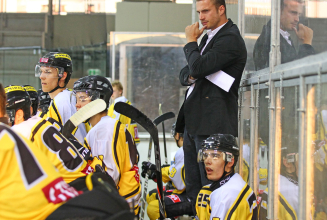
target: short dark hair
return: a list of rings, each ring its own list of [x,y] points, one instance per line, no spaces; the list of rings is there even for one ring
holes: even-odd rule
[[[299,3],[303,3],[303,1],[301,0],[281,0],[281,12],[283,10],[286,4],[285,5],[285,1],[295,1]]]
[[[225,10],[225,15],[227,16],[226,8],[226,4],[225,0],[210,0],[215,6],[217,9],[218,11],[218,9],[222,4],[224,6]],[[204,1],[202,0],[195,0],[198,1]]]

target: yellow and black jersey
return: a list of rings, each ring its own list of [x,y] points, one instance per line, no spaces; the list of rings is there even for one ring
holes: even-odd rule
[[[163,182],[168,183],[166,182],[172,181],[172,186],[173,184],[174,189],[172,193],[175,194],[180,194],[184,192],[186,187],[185,182],[185,177],[184,160],[184,156],[183,147],[180,147],[176,153],[174,159],[174,161],[172,165],[167,167],[164,167],[161,169],[162,173],[162,178]]]
[[[257,220],[257,208],[256,197],[252,189],[244,182],[242,178],[239,174],[235,173],[226,176],[222,179],[211,184],[203,187],[200,191],[197,198],[196,205],[196,209],[199,220],[237,220],[241,219],[248,220]]]
[[[68,186],[63,180],[59,172],[53,166],[42,152],[26,139],[18,135],[5,125],[0,123],[0,165],[1,169],[0,176],[0,219],[44,219],[65,202],[79,194],[74,188]]]
[[[278,219],[289,220],[297,220],[298,206],[298,185],[297,181],[287,177],[280,175],[280,182],[278,206]],[[259,217],[260,220],[267,219],[268,194],[268,188],[261,194],[260,205],[259,203],[260,208]]]
[[[47,117],[50,117],[54,119],[63,125],[67,122],[72,115],[76,113],[76,97],[72,95],[72,92],[67,89],[61,92],[55,96],[55,97],[51,102],[49,106],[49,109],[47,113]],[[87,135],[85,126],[82,122],[73,132],[74,136],[78,139],[79,142],[83,143],[84,139],[84,137]]]
[[[133,200],[137,209],[141,194],[141,188],[137,164],[137,152],[136,147],[130,134],[127,130],[125,126],[118,121],[107,116],[104,116],[89,132],[86,137],[84,143],[86,148],[89,148],[93,157],[97,158],[97,164],[100,160],[102,166],[113,179],[117,186],[120,195],[126,199],[128,203],[132,204]]]
[[[115,99],[113,104],[110,105],[108,109],[108,116],[110,116],[110,117],[120,121],[121,123],[126,125],[129,132],[132,136],[136,144],[140,143],[140,137],[139,139],[137,124],[133,121],[131,121],[131,119],[124,115],[122,115],[114,110],[114,107],[115,103],[120,102],[124,102],[130,105],[132,103],[123,96],[122,96]]]
[[[77,178],[81,177],[93,172],[95,169],[88,165],[88,164],[80,154],[72,143],[67,140],[60,132],[61,126],[59,123],[51,123],[44,119],[39,118],[38,116],[35,116],[20,124],[16,125],[13,129],[18,132],[22,130],[26,131],[25,137],[32,141],[34,145],[40,149],[47,157],[50,161],[59,171],[66,182],[69,183]]]

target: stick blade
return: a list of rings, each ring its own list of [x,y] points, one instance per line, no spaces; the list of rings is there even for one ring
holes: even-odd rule
[[[162,122],[164,121],[175,117],[175,114],[172,112],[168,112],[166,113],[165,113],[159,116],[153,120],[153,122],[156,126]]]
[[[84,121],[85,121],[95,115],[105,110],[107,106],[105,101],[101,99],[97,99],[93,101],[84,106],[78,111],[73,115],[70,118],[65,124],[63,127],[62,134],[66,137],[68,137],[76,127]]]

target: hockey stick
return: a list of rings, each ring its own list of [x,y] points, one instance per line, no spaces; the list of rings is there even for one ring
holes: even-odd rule
[[[165,216],[165,209],[163,199],[163,187],[161,171],[161,162],[160,155],[159,140],[157,127],[155,125],[149,118],[137,109],[136,108],[132,106],[122,102],[119,102],[115,104],[114,109],[115,111],[120,113],[134,120],[139,124],[145,129],[148,131],[153,140],[155,149],[156,172],[157,180],[158,191],[159,197],[158,195],[159,206],[160,220],[164,220]]]
[[[143,186],[143,192],[142,203],[141,207],[140,220],[143,220],[144,218],[145,209],[147,192],[148,184],[148,173],[146,173]],[[158,116],[155,120],[154,118],[153,122],[156,126],[160,124],[160,123],[164,121],[175,117],[175,115],[173,112],[169,112]],[[150,135],[148,154],[148,161],[146,162],[150,162],[151,158],[152,144],[152,138]]]
[[[168,164],[167,150],[166,145],[165,130],[164,122],[162,122],[163,136],[164,148],[165,160],[165,164]],[[162,115],[161,102],[159,105],[159,115]]]
[[[105,101],[101,99],[97,99],[93,101],[84,106],[78,111],[73,115],[68,120],[63,127],[62,133],[67,139],[69,136],[78,125],[95,115],[105,110],[107,105]]]

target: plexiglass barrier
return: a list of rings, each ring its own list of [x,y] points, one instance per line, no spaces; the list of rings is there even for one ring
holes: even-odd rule
[[[123,94],[127,99],[131,101],[133,105],[146,114],[152,120],[159,115],[159,106],[161,106],[162,112],[174,112],[177,118],[179,109],[184,99],[185,92],[187,88],[182,86],[179,81],[179,71],[187,64],[183,50],[186,41],[184,33],[143,33],[111,32],[110,37],[110,46],[111,52],[110,67],[112,80],[118,80],[122,83],[124,90]],[[165,125],[165,130],[170,132],[174,120],[169,120]],[[138,129],[143,132],[143,127]]]

